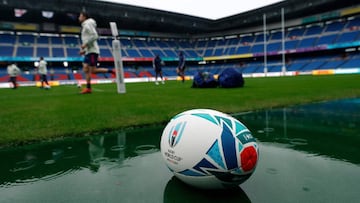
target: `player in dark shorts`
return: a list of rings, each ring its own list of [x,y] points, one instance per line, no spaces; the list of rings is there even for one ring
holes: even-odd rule
[[[185,61],[185,57],[183,52],[181,50],[179,53],[179,63],[177,69],[177,73],[181,78],[182,82],[186,81],[185,80],[185,68],[186,70]]]
[[[162,73],[162,65],[164,64],[162,60],[159,55],[160,54],[157,54],[154,59],[153,62],[153,67],[155,71],[155,84],[157,85],[159,84],[157,80],[157,79],[159,75],[162,83],[163,84],[165,84]]]

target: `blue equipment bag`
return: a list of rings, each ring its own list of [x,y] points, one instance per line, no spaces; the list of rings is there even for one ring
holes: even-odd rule
[[[199,71],[194,75],[192,87],[197,88],[213,88],[218,86],[218,82],[215,79],[213,74],[209,72],[203,72]]]
[[[218,79],[219,86],[224,88],[243,87],[244,85],[244,80],[242,74],[235,69],[233,68],[226,68],[220,73]]]

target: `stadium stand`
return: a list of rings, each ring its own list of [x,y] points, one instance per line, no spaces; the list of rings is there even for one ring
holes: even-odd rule
[[[282,62],[279,58],[282,51],[282,33],[278,25],[267,32],[265,39],[261,29],[236,33],[227,36],[199,37],[180,38],[167,36],[159,37],[135,36],[120,36],[121,47],[121,53],[125,60],[130,59],[131,63],[124,63],[125,77],[131,78],[136,77],[152,77],[154,73],[150,59],[159,54],[166,62],[163,72],[165,76],[176,76],[176,67],[178,51],[183,51],[189,60],[187,74],[191,75],[200,69],[216,74],[229,67],[237,68],[244,74],[264,73],[263,55],[265,50],[264,43],[266,43],[266,49],[268,56],[268,73],[282,72]],[[286,28],[284,33],[285,39],[284,43],[287,56],[286,70],[295,72],[306,73],[317,70],[359,68],[360,57],[357,49],[360,39],[360,16],[353,15],[345,17],[341,16],[337,18],[315,20],[309,24],[297,19],[296,23]],[[81,63],[79,52],[80,37],[77,33],[65,34],[38,32],[20,32],[4,30],[0,32],[0,57],[29,58],[28,62],[33,63],[34,58],[42,56],[56,60],[72,59],[77,63],[76,71]],[[65,72],[59,61],[53,68],[55,73],[51,77],[56,80],[85,79],[81,72]],[[100,37],[99,42],[101,53],[101,58],[112,58],[112,37],[105,34]],[[31,72],[22,75],[22,81],[32,81],[37,79]],[[6,81],[6,72],[1,67],[0,76],[0,81]],[[108,78],[113,77],[107,74],[95,76],[93,78]],[[207,61],[206,65],[199,65],[198,61]],[[104,65],[111,65],[111,61]],[[31,63],[26,65],[32,67]]]

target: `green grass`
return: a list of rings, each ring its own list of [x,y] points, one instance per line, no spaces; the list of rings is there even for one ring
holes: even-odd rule
[[[209,89],[196,89],[190,88],[192,81],[188,81],[183,84],[178,81],[169,81],[164,85],[157,86],[153,83],[132,83],[126,84],[127,94],[116,94],[116,84],[93,85],[93,94],[87,95],[77,95],[79,89],[74,86],[66,86],[54,87],[48,91],[33,87],[21,87],[17,90],[7,89],[0,89],[0,145],[19,144],[71,136],[82,136],[95,132],[165,123],[173,116],[185,110],[196,108],[210,108],[229,113],[233,113],[321,101],[360,97],[360,75],[306,76],[268,78],[246,78],[244,88],[225,89],[221,88]]]

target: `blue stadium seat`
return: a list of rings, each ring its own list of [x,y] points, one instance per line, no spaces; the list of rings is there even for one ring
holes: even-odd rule
[[[317,37],[310,37],[312,38],[308,38],[302,39],[297,47],[298,48],[302,48],[313,47],[315,42],[317,39]]]
[[[79,55],[79,48],[66,48],[67,56],[68,57],[78,57]]]
[[[228,46],[234,45],[238,45],[240,40],[238,39],[240,38],[231,38],[233,39],[229,39]]]
[[[259,64],[249,64],[245,67],[240,69],[242,73],[247,74],[259,72],[263,72],[264,70],[263,66]]]
[[[189,49],[191,50],[184,50],[185,54],[186,53],[188,57],[190,57],[195,58],[200,56],[195,52],[196,51]]]
[[[250,53],[250,46],[240,46],[239,48],[238,46],[238,50],[237,48],[236,54],[243,54]]]
[[[327,62],[323,65],[322,65],[320,69],[336,69],[341,66],[342,63],[343,65],[344,61],[340,60],[336,60],[334,61],[329,61]]]
[[[294,62],[290,63],[287,67],[287,71],[299,71],[309,62],[300,61],[302,62]]]
[[[144,41],[146,47],[154,47],[152,48],[156,47],[157,49],[158,45],[154,42],[156,41],[151,40],[149,41]]]
[[[267,44],[267,51],[269,52],[276,51],[280,51],[281,49],[282,43],[280,42],[274,42],[276,43],[271,43]]]
[[[124,57],[128,57],[129,56],[125,50],[125,49],[122,48],[121,51],[121,56]]]
[[[318,41],[314,44],[316,45],[333,44],[336,39],[337,39],[338,35],[339,34],[332,34],[330,35],[326,35],[319,37]]]
[[[357,40],[359,35],[360,31],[356,30],[358,31],[346,32],[341,34],[336,41],[336,43],[352,42]]]
[[[17,81],[26,81],[26,82],[30,81],[34,81],[34,75],[32,74],[20,74],[17,79],[19,80]]]
[[[142,48],[144,49],[139,49],[140,52],[142,57],[154,57],[154,54],[148,49]]]
[[[262,44],[256,44],[258,45],[254,45],[251,50],[252,53],[259,53],[264,52],[264,45]]]
[[[74,46],[78,46],[80,43],[79,38],[70,36],[65,37],[63,38],[65,43],[65,44]]]
[[[0,34],[0,44],[15,44],[16,40],[16,35],[10,34]]]
[[[360,68],[360,58],[352,58],[348,60],[339,66],[339,68]]]
[[[177,54],[174,50],[170,49],[163,49],[163,50],[167,57],[177,57]]]
[[[175,48],[173,49],[178,48],[179,48],[179,44],[175,41],[167,41],[167,43],[170,48]],[[183,48],[185,48],[184,46]]]
[[[191,49],[195,48],[195,42],[184,41],[180,41],[178,42],[179,48],[185,48],[183,49],[189,48],[193,48]]]
[[[155,43],[159,46],[157,47],[163,48],[167,48],[170,46],[164,41],[155,41]]]
[[[121,46],[125,48],[132,48],[133,46],[132,42],[128,39],[120,39]]]
[[[254,36],[248,36],[250,35],[241,37],[240,41],[242,44],[253,43],[254,41]]]
[[[106,41],[109,46],[112,46],[113,38],[107,38],[103,40]],[[121,45],[121,40],[120,43]]]
[[[236,53],[236,47],[230,47],[230,49],[229,47],[225,53],[228,55],[235,55]]]
[[[254,43],[260,42],[264,42],[264,35],[263,34],[259,34],[255,36],[256,38],[255,37],[255,42]],[[266,35],[266,41],[269,41],[270,37],[270,35]]]
[[[134,45],[139,48],[146,47],[146,45],[145,45],[143,40],[135,39],[134,38],[133,43]]]
[[[103,38],[100,38],[98,41],[99,46],[112,46],[112,44],[108,45],[108,40]]]
[[[216,46],[216,42],[218,41],[213,40],[209,40],[211,41],[208,41],[207,47],[210,48],[212,48]]]
[[[345,24],[346,23],[342,22],[336,21],[337,22],[333,22],[327,25],[324,31],[327,32],[333,32],[337,31],[338,32],[342,30],[344,28]]]
[[[268,67],[268,72],[281,72],[282,70],[282,65],[271,65],[271,63]]]
[[[37,44],[41,44],[48,45],[50,41],[48,36],[38,36],[36,42],[37,40]]]
[[[100,56],[103,57],[113,57],[112,52],[111,53],[110,49],[106,48],[100,48]]]
[[[226,46],[226,45],[228,41],[226,40],[217,40],[217,42],[216,46]]]
[[[196,51],[200,57],[204,56],[205,50],[203,49],[196,49]]]
[[[215,48],[214,52],[214,56],[222,56],[223,54],[223,48]]]
[[[253,73],[264,73],[264,64],[259,64],[261,65],[257,65],[256,68]]]
[[[35,36],[33,35],[18,35],[18,43],[21,44],[34,44],[35,42]]]
[[[213,56],[213,53],[214,49],[210,48],[209,48],[205,50],[204,57]]]
[[[51,41],[50,39],[52,45],[63,45],[63,41],[61,37],[50,37]]]
[[[276,32],[275,32],[271,34],[271,40],[281,40],[282,38],[282,32],[280,31]]]
[[[12,44],[11,46],[5,45],[0,45],[0,56],[13,56],[14,48],[14,47]]]
[[[63,57],[65,56],[64,52],[64,48],[60,47],[62,48],[54,47],[52,49],[52,57]]]
[[[177,76],[176,69],[176,67],[164,67],[162,70],[164,76]]]
[[[37,47],[36,50],[36,55],[39,56],[48,57],[50,56],[49,49],[48,47]]]
[[[311,62],[310,62],[302,68],[302,71],[310,71],[320,69],[321,67],[325,62],[323,61],[313,61]]]
[[[294,37],[298,37],[303,36],[303,35],[305,31],[305,29],[303,28],[298,28],[288,31],[287,37],[289,38]]]
[[[290,50],[298,48],[297,47],[298,42],[299,44],[299,40],[292,40],[290,41],[285,41],[285,50]]]
[[[308,27],[305,32],[304,35],[305,36],[316,35],[320,35],[323,31],[323,27],[319,25],[313,25],[315,26]]]
[[[32,47],[18,47],[17,50],[16,56],[21,57],[25,56],[29,57],[33,57],[34,55],[34,48]]]
[[[197,43],[196,47],[202,48],[206,47],[207,43],[207,41],[197,41]]]
[[[359,27],[360,25],[360,17],[355,17],[357,18],[350,19],[345,27],[346,28],[350,29],[350,30],[354,27]]]
[[[127,52],[129,57],[141,57],[141,56],[137,50],[135,49],[126,49],[126,53]]]
[[[165,56],[162,51],[161,49],[154,49],[151,51],[155,54],[153,55],[157,55],[157,53],[160,57],[164,57]]]

